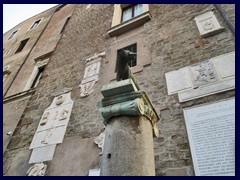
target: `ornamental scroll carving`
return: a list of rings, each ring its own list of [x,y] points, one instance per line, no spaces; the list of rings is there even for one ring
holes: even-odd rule
[[[105,52],[103,52],[99,54],[96,54],[93,56],[87,59],[86,60],[86,65],[83,79],[80,85],[79,84],[80,92],[80,97],[86,97],[90,95],[94,90],[93,89],[94,84],[99,80],[99,74],[101,62],[102,57],[106,56],[105,55]]]
[[[47,164],[46,166],[42,161],[41,163],[37,163],[30,167],[27,172],[28,176],[44,176],[47,168]]]
[[[99,146],[97,147],[101,148],[101,152],[100,155],[104,154],[103,153],[103,149],[105,137],[105,130],[101,133],[100,134],[96,139],[95,137],[94,142]]]
[[[212,34],[219,32],[225,28],[221,27],[214,13],[215,12],[210,11],[195,17],[194,21],[195,20],[197,26],[201,36],[204,37],[205,37]]]

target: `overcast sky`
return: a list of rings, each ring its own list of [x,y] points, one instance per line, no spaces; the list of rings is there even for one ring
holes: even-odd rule
[[[3,4],[3,34],[15,26],[23,21],[52,7],[58,5],[56,4]]]

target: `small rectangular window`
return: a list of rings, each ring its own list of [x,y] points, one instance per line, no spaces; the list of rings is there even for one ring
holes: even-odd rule
[[[132,5],[125,7],[127,8],[122,9],[122,22],[124,22],[143,13],[143,6],[142,4],[138,4],[136,5]]]
[[[41,20],[42,19],[35,21],[31,27],[30,29],[32,29],[37,28]]]
[[[30,88],[35,88],[39,83],[40,79],[42,76],[43,70],[44,72],[44,67],[41,68],[40,69],[39,67],[38,72]]]
[[[27,43],[29,39],[30,38],[26,39],[20,42],[20,44],[18,48],[15,53],[15,54],[22,51],[25,46]]]
[[[13,32],[8,39],[8,40],[12,38],[16,35],[17,31],[17,30]]]

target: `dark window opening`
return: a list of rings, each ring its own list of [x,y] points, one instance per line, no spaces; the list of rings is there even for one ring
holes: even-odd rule
[[[22,51],[25,46],[27,43],[29,39],[30,38],[26,39],[20,42],[20,44],[18,48],[15,53],[15,54]]]
[[[39,83],[40,79],[42,76],[43,70],[44,72],[44,67],[41,68],[40,69],[39,67],[38,72],[30,88],[35,88]]]
[[[137,44],[136,43],[131,45],[118,50],[117,53],[117,57],[118,55],[120,51],[120,50],[125,49],[123,50],[128,50],[134,53],[137,53]],[[130,60],[129,58],[128,64],[130,66],[128,67],[133,67],[137,65],[137,54],[136,55],[132,55]],[[117,68],[116,66],[115,71],[116,73]]]
[[[122,22],[124,22],[143,13],[143,5],[141,4],[135,4],[137,5],[133,5],[127,6],[128,7],[122,9]]]
[[[33,29],[37,27],[38,27],[39,24],[41,20],[42,19],[35,21],[31,28],[29,29]]]
[[[8,39],[8,40],[14,37],[17,32],[17,30],[13,32]]]
[[[70,17],[69,16],[66,20],[62,29],[60,32],[60,35],[65,29],[65,28],[69,21]]]

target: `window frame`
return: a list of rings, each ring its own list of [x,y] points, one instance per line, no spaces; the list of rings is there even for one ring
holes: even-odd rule
[[[39,83],[42,76],[38,77],[39,72],[42,73],[44,72],[45,68],[49,61],[49,56],[48,58],[41,60],[37,60],[37,61],[32,72],[32,73],[29,78],[23,90],[24,91],[28,90],[32,88],[36,88]],[[38,83],[34,85],[34,82],[37,81],[36,78],[37,80],[38,78]],[[43,72],[40,72],[41,71]]]
[[[130,6],[132,4],[114,4],[114,10],[111,27],[107,30],[108,35],[111,37],[117,36],[134,29],[145,24],[145,23],[151,19],[151,15],[149,11],[149,4],[142,4],[142,13],[130,19],[123,22],[122,23],[122,19],[123,9],[124,9]],[[134,6],[138,5],[140,4],[137,4]]]
[[[19,30],[15,30],[15,32],[14,30],[8,38],[9,41],[11,39],[14,38],[18,31]]]
[[[143,9],[143,3],[142,6],[142,13],[141,13],[137,15],[135,15],[135,7],[140,4],[132,4],[130,5],[129,5],[125,7],[122,8],[121,19],[121,23],[125,22],[132,19],[133,18],[140,15],[144,12]],[[131,18],[124,21],[123,20],[124,11],[128,11],[126,10],[131,9]]]
[[[38,20],[35,21],[31,25],[29,29],[29,31],[30,31],[35,29],[38,28],[41,22],[41,23],[43,18],[38,19]],[[34,25],[36,22],[38,22],[37,26],[35,28]],[[38,22],[39,21],[39,22]]]
[[[30,38],[28,38],[23,40],[22,40],[19,45],[14,54],[16,54],[22,52],[22,51],[28,42]]]

